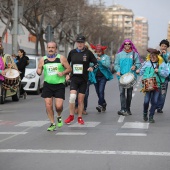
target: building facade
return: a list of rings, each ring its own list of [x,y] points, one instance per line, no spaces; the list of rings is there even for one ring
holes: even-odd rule
[[[146,50],[148,47],[148,39],[149,41],[148,32],[148,22],[146,18],[142,17],[136,17],[134,21],[134,22],[133,26],[134,24],[133,31],[134,29],[133,36],[133,42],[138,49],[140,54],[143,55],[145,55],[146,51]]]
[[[103,10],[103,14],[104,14],[108,22],[108,25],[113,27],[114,28],[112,29],[117,28],[120,30],[121,34],[121,39],[131,39],[132,41],[133,33],[133,21],[134,15],[132,10],[131,9],[127,9],[124,7],[120,5],[112,5],[114,6],[107,7]]]

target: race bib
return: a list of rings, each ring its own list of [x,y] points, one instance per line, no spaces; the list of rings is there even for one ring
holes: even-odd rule
[[[58,69],[57,65],[51,65],[47,66],[47,75],[50,75],[48,76],[52,75],[56,75],[58,73]]]
[[[73,67],[73,74],[83,74],[83,64],[74,64]]]

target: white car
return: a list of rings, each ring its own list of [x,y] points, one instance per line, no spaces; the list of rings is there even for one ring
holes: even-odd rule
[[[21,83],[24,87],[24,90],[27,92],[35,92],[37,95],[40,94],[40,90],[43,88],[44,78],[43,73],[40,77],[36,72],[37,68],[38,68],[38,64],[41,57],[33,55],[27,55],[29,58],[29,64],[26,68],[25,72],[25,76],[22,80]]]

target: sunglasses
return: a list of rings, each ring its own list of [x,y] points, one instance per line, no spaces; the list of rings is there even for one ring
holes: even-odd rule
[[[131,43],[124,43],[124,45],[131,45]]]

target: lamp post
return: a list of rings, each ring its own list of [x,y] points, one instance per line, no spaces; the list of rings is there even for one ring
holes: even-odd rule
[[[18,48],[17,50],[18,46],[18,0],[13,0],[14,4],[13,17],[13,27],[12,42],[12,54],[17,54]]]

